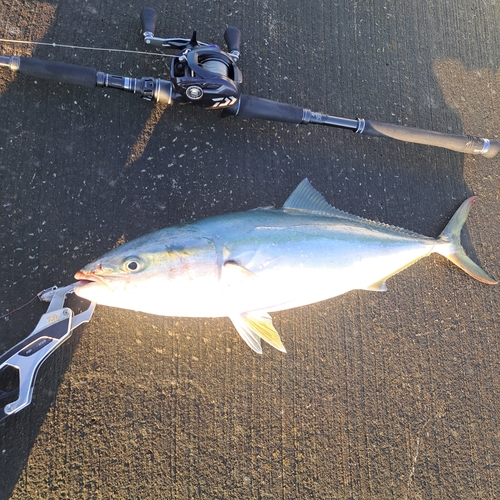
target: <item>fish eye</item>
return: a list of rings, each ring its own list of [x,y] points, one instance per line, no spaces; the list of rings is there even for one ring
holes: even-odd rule
[[[125,260],[123,264],[123,268],[127,271],[134,272],[141,270],[142,266],[142,260],[136,257],[132,257],[126,260]]]

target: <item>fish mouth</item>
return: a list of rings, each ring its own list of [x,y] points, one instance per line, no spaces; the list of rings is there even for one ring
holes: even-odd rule
[[[87,273],[83,271],[79,271],[75,273],[74,277],[78,282],[78,286],[84,286],[89,285],[93,283],[96,283],[104,285],[108,288],[110,288],[109,284],[100,276],[95,274]]]

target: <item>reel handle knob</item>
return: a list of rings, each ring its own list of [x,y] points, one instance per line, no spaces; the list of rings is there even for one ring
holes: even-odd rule
[[[240,53],[241,31],[237,28],[232,26],[227,28],[224,34],[224,38],[227,45],[230,53],[237,58],[239,57]]]
[[[149,37],[153,37],[156,25],[158,18],[158,14],[156,10],[152,8],[148,7],[144,7],[141,12],[140,16],[142,27],[142,31],[145,38]]]

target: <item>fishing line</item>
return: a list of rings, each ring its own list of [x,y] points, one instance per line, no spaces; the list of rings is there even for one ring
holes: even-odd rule
[[[108,48],[94,47],[71,45],[44,42],[25,41],[21,40],[6,39],[0,38],[0,42],[6,43],[23,44],[28,44],[45,46],[66,48],[84,50],[103,51],[123,53],[129,53],[133,54],[153,56],[162,57],[174,57],[173,55],[169,54],[147,52],[130,50]]]
[[[1,320],[19,311],[30,304],[34,301],[41,296],[44,291],[38,293],[32,298],[24,304],[0,316],[0,320]]]

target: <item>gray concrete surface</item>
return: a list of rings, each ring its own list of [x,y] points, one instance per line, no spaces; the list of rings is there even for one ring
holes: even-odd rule
[[[83,327],[41,367],[31,407],[0,423],[0,499],[45,499],[494,499],[500,489],[500,363],[499,318],[500,288],[479,284],[441,257],[429,257],[389,280],[386,294],[359,291],[308,307],[272,314],[288,351],[285,355],[268,347],[259,357],[242,342],[227,319],[163,318],[99,306],[90,324]],[[159,109],[129,94],[38,81],[2,70],[0,76],[0,314],[16,307],[47,286],[71,283],[75,271],[116,244],[170,224],[258,206],[279,205],[305,176],[339,209],[436,237],[462,200],[473,194],[480,196],[463,233],[465,249],[493,276],[500,277],[499,158],[489,160],[439,149],[359,136],[347,131],[240,120],[188,107]],[[495,1],[275,1],[182,0],[167,3],[153,0],[149,3],[159,11],[158,36],[187,36],[197,28],[200,40],[222,44],[225,27],[237,25],[243,33],[241,64],[245,92],[349,118],[361,117],[440,131],[499,138],[499,9]],[[131,50],[145,50],[139,32],[141,2],[0,0],[0,37]],[[1,44],[0,53],[24,55],[96,67],[102,71],[133,76],[166,76],[168,59],[129,54]],[[47,306],[36,302],[0,323],[0,353],[29,334]]]

